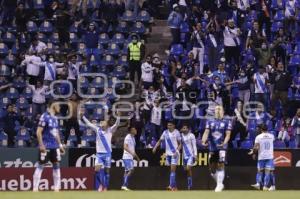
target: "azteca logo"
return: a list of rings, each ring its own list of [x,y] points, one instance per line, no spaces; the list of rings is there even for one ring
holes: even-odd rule
[[[95,162],[96,156],[96,154],[91,155],[89,154],[84,154],[78,158],[76,162],[75,167],[93,167]],[[149,166],[149,162],[146,160],[142,160],[138,162],[135,159],[134,161],[134,166],[137,167],[147,167]],[[116,160],[113,159],[111,160],[112,166],[119,167],[124,167],[124,164],[122,159]]]
[[[277,167],[291,167],[292,161],[292,154],[289,152],[279,151],[275,151],[274,154],[274,162]]]

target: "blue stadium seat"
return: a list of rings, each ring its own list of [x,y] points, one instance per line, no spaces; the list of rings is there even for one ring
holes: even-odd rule
[[[142,35],[146,33],[146,29],[143,23],[139,22],[137,22],[132,26],[131,31],[132,33],[136,33],[137,34]]]
[[[172,55],[179,56],[183,54],[184,53],[184,49],[182,45],[180,44],[175,44],[171,46],[170,54]]]
[[[41,10],[45,8],[44,5],[44,0],[33,0],[33,8],[37,10]]]
[[[125,66],[127,69],[128,64],[127,57],[127,55],[121,55],[118,60],[118,65]]]
[[[251,10],[247,18],[247,21],[251,21],[250,22],[258,20],[257,19],[257,12],[255,10]]]
[[[292,149],[296,149],[297,147],[296,140],[294,139],[292,140],[290,140],[289,143],[289,148]]]
[[[80,41],[75,33],[71,32],[69,33],[70,43],[71,44],[76,44]]]
[[[106,54],[114,56],[116,56],[120,54],[120,49],[117,43],[109,43],[108,48],[106,52]]]
[[[128,22],[123,21],[119,22],[119,23],[116,29],[116,32],[121,33],[127,35],[129,33],[129,29],[127,23]]]
[[[31,21],[28,21],[26,25],[27,28],[27,32],[31,33],[35,33],[38,32],[38,28],[35,22]]]
[[[28,87],[26,87],[22,93],[21,96],[25,97],[27,100],[31,100],[33,94],[32,90]]]
[[[84,88],[85,89],[89,87],[89,82],[87,78],[83,76],[81,76],[79,82],[80,80],[80,88]]]
[[[275,15],[274,18],[275,21],[283,21],[285,18],[284,10],[278,10]]]
[[[102,121],[104,118],[104,109],[99,107],[97,107],[93,112],[92,117],[93,119]]]
[[[4,62],[4,64],[8,66],[15,66],[16,64],[16,59],[14,55],[13,54],[9,54],[5,57]]]
[[[283,2],[280,6],[277,1],[278,0],[272,0],[271,5],[272,6],[270,6],[272,10],[275,10],[284,9],[284,1],[281,2]]]
[[[45,21],[40,25],[39,30],[39,31],[43,33],[48,34],[52,33],[54,30],[53,26],[49,21]]]
[[[110,41],[109,37],[107,33],[101,33],[99,36],[99,43],[105,47],[107,47],[107,46]]]
[[[76,27],[74,22],[70,27],[69,30],[70,33],[78,33],[79,31],[79,26]]]
[[[151,21],[151,17],[150,15],[147,11],[144,10],[140,11],[140,12],[137,17],[136,20],[139,21],[143,22],[143,23],[147,24]]]
[[[42,33],[38,33],[37,36],[39,40],[45,43],[49,42],[48,41],[48,37],[46,35]]]
[[[290,59],[288,66],[288,70],[293,76],[296,75],[298,66],[300,63],[300,54],[295,54],[297,55],[293,55]]]
[[[59,44],[60,43],[59,34],[56,32],[54,32],[49,38],[49,42],[51,42],[55,44]]]
[[[15,35],[10,32],[7,32],[3,34],[2,38],[1,38],[4,43],[8,45],[11,45],[15,43],[16,39]]]
[[[86,52],[86,48],[84,43],[83,42],[79,42],[81,43],[78,43],[77,49],[77,53],[81,55],[84,55]]]
[[[88,0],[87,3],[87,9],[91,10],[98,9],[100,8],[101,2],[100,0],[95,0],[97,1],[92,0]]]
[[[125,67],[124,67],[120,65],[119,65],[115,67],[114,68],[114,69],[111,74],[111,76],[116,77],[119,79],[125,79],[126,75],[126,72]]]
[[[277,149],[282,149],[286,148],[286,146],[284,142],[279,140],[276,140],[274,143],[274,148]]]
[[[189,33],[190,32],[189,25],[187,22],[182,22],[180,26],[180,32],[183,33]]]
[[[17,100],[15,99],[19,98],[19,94],[17,90],[13,87],[9,88],[9,89],[6,94],[7,97],[11,100]]]
[[[86,130],[81,137],[81,147],[90,147],[94,144],[96,140],[96,136],[94,132],[90,129],[89,128],[87,129]]]
[[[8,97],[4,96],[5,97],[1,97],[0,103],[0,107],[3,108],[5,108],[6,109],[9,103],[10,105],[11,103],[11,101]]]
[[[116,63],[115,62],[114,58],[110,55],[105,55],[101,62],[103,66],[108,66],[106,67],[112,66]]]
[[[122,21],[131,22],[132,22],[136,21],[136,17],[132,11],[128,10],[126,10],[123,14],[121,18]]]
[[[8,54],[9,49],[8,48],[6,44],[4,43],[0,43],[0,56],[3,57],[7,56]]]
[[[25,147],[29,146],[31,137],[30,138],[30,134],[29,132],[25,127],[21,127],[16,136],[15,141],[15,147]]]
[[[11,53],[14,55],[18,55],[19,53],[19,49],[20,51],[19,45],[15,44],[14,44],[11,49]]]
[[[16,104],[17,108],[23,110],[29,108],[29,104],[25,97],[23,97],[21,96],[18,100],[17,98]]]
[[[75,131],[76,130],[72,129],[71,128],[69,136],[67,140],[67,147],[72,147],[70,148],[74,147],[77,147],[77,143],[78,141],[77,137],[75,133]]]
[[[105,84],[105,82],[103,78],[101,77],[96,77],[92,82],[90,85],[90,87],[100,88],[104,88]]]
[[[114,43],[118,44],[120,48],[122,48],[124,43],[125,43],[125,38],[123,34],[121,33],[116,33],[111,40],[112,43]]]
[[[96,51],[96,54],[101,57],[105,52],[105,50],[103,46],[99,43],[98,42],[98,47]]]
[[[278,22],[273,22],[271,26],[271,30],[273,34],[277,32],[278,32],[279,29],[283,27],[283,23],[280,21],[276,21]]]
[[[0,130],[0,147],[6,147],[8,143],[8,137],[6,133],[1,129]]]
[[[90,65],[93,66],[98,66],[99,64],[95,56],[96,55],[91,55],[90,60]]]
[[[252,149],[253,147],[253,141],[249,140],[243,140],[245,141],[241,142],[241,144],[240,148],[243,149]]]

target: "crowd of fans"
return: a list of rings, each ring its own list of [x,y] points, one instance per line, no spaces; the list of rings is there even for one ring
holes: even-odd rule
[[[35,130],[40,114],[46,110],[46,101],[54,95],[65,100],[73,112],[62,106],[62,115],[70,115],[69,119],[60,121],[62,137],[68,146],[93,146],[95,137],[91,130],[79,125],[77,118],[77,108],[80,100],[85,102],[85,115],[93,121],[103,120],[103,110],[110,112],[113,104],[119,100],[112,92],[116,87],[120,93],[131,89],[126,85],[116,84],[117,79],[134,81],[138,88],[140,98],[135,102],[135,110],[129,113],[130,119],[129,123],[137,128],[136,142],[139,147],[153,147],[165,128],[167,121],[174,120],[178,129],[184,124],[188,124],[200,141],[205,128],[206,118],[214,115],[214,107],[221,104],[224,108],[226,117],[233,125],[230,148],[251,148],[258,124],[266,123],[270,131],[277,135],[276,148],[297,148],[300,144],[300,109],[300,75],[299,71],[300,57],[300,43],[298,11],[300,7],[300,0],[220,0],[170,1],[168,23],[172,37],[167,59],[162,59],[157,53],[145,55],[147,44],[143,42],[150,28],[151,16],[157,15],[157,6],[159,1],[128,1],[74,0],[22,0],[2,0],[1,18],[0,67],[0,91],[1,97],[0,108],[0,140],[8,139],[8,146],[35,146]],[[103,73],[108,77],[106,85],[101,77],[87,77],[83,74]],[[79,97],[91,95],[97,96],[105,91],[105,96],[86,99]],[[55,85],[51,84],[54,80],[62,80]],[[64,80],[71,82],[71,86]],[[198,148],[202,147],[199,141]],[[68,98],[62,97],[70,94]]]

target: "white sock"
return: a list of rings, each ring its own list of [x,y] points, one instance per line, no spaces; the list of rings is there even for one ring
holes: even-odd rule
[[[224,179],[225,175],[225,174],[224,170],[218,170],[216,173],[217,179],[217,183],[218,185],[223,184]]]
[[[60,168],[56,168],[58,169],[53,169],[53,174],[54,190],[58,191],[59,189],[60,191],[61,179],[61,175]]]
[[[43,170],[43,166],[40,165],[39,164],[35,170],[33,177],[33,190],[38,191],[41,177]]]

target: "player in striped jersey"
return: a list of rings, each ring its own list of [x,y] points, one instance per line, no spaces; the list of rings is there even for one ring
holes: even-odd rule
[[[126,136],[124,140],[124,144],[123,161],[125,169],[123,184],[121,188],[123,190],[128,191],[128,183],[129,179],[132,174],[134,170],[134,157],[137,161],[141,161],[135,151],[136,142],[135,141],[135,136],[137,133],[137,131],[135,127],[129,127],[129,134]]]
[[[96,181],[100,182],[99,185],[100,183],[98,190],[100,192],[108,190],[110,175],[111,159],[112,149],[111,145],[111,141],[113,134],[117,129],[118,126],[120,122],[120,113],[117,113],[117,118],[115,124],[109,128],[108,121],[101,121],[100,123],[100,127],[92,123],[84,116],[82,118],[86,125],[92,129],[93,129],[96,134],[96,154],[95,165],[96,177]]]
[[[227,145],[230,138],[231,131],[232,127],[231,126],[231,122],[224,119],[224,111],[222,106],[216,106],[215,111],[215,118],[211,120],[208,120],[206,124],[206,128],[202,138],[202,146],[209,146],[209,164],[212,177],[214,178],[217,184],[216,189],[215,187],[215,192],[220,192],[224,189],[223,180],[224,182],[225,172],[224,170],[225,166],[225,162]]]
[[[267,128],[266,124],[261,124],[259,127],[261,131],[260,135],[256,135],[254,148],[250,151],[249,155],[254,155],[254,159],[255,158],[255,154],[258,153],[258,161],[257,166],[258,170],[256,178],[257,183],[251,186],[257,189],[260,189],[260,185],[263,184],[263,190],[265,191],[269,190],[270,191],[274,191],[275,189],[275,177],[274,172],[275,168],[274,163],[274,147],[273,143],[275,139],[273,134],[272,134],[267,131]],[[265,176],[264,178],[264,182],[262,182],[262,181],[263,171]],[[271,184],[270,188],[268,188],[269,184]]]
[[[45,113],[41,115],[38,125],[37,132],[37,136],[39,147],[39,158],[38,165],[34,173],[33,178],[33,191],[35,192],[39,191],[39,185],[44,165],[50,161],[53,165],[53,173],[54,191],[58,192],[60,189],[61,180],[60,165],[59,163],[61,159],[61,153],[63,154],[65,152],[59,136],[59,124],[57,119],[55,115],[60,112],[60,107],[58,103],[51,100],[48,104],[48,109]]]
[[[182,140],[183,156],[183,163],[184,167],[187,172],[187,177],[188,187],[189,191],[192,187],[192,168],[194,165],[197,158],[197,149],[195,135],[192,133],[187,125],[183,125],[182,129],[181,127],[182,136]]]
[[[175,124],[171,121],[170,120],[167,124],[167,130],[165,130],[158,141],[153,149],[153,153],[156,153],[157,148],[159,147],[162,141],[165,141],[166,165],[170,166],[171,169],[170,174],[170,183],[168,187],[168,190],[175,191],[177,190],[176,181],[176,168],[178,163],[179,155],[179,151],[181,148],[181,139],[180,132],[176,129],[175,128]]]

